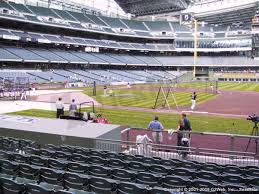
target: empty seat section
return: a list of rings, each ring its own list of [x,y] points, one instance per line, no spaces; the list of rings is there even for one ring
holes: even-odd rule
[[[67,51],[55,50],[51,50],[53,53],[63,58],[69,62],[72,63],[76,63],[85,64],[89,63],[87,61]]]
[[[79,12],[78,12],[66,11],[80,22],[85,23],[95,24],[93,21],[86,17],[85,17],[83,13]]]
[[[18,57],[17,55],[13,54],[10,52],[2,48],[0,48],[0,61],[22,61],[22,58]]]
[[[70,14],[64,10],[53,9],[54,12],[65,20],[72,21],[78,21],[72,16],[70,15],[72,14]]]
[[[23,48],[11,47],[4,47],[6,50],[12,53],[20,58],[21,58],[26,62],[48,62],[48,60],[30,51]]]
[[[48,50],[44,49],[38,49],[34,48],[36,49],[30,49],[30,51],[31,51],[42,57],[47,59],[52,63],[68,63],[68,61],[59,56]]]
[[[41,7],[31,6],[27,5],[27,7],[37,15],[39,16],[43,16],[57,18],[61,18],[56,14],[49,8]]]
[[[126,29],[128,27],[124,25],[119,19],[115,18],[107,17],[103,16],[99,16],[99,18],[100,18],[111,27],[114,28],[122,28]]]
[[[71,52],[72,54],[83,59],[91,64],[106,64],[106,61],[103,60],[95,56],[90,53],[82,52]]]
[[[148,29],[147,29],[142,21],[132,20],[121,19],[121,21],[125,23],[129,28],[135,30],[148,31]]]
[[[163,21],[154,21],[156,22],[150,21],[145,21],[144,23],[146,24],[151,31],[160,31],[158,32],[164,31],[168,32],[172,31],[171,26],[170,28],[169,22]]]

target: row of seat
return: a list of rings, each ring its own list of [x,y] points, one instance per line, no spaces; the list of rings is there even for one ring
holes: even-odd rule
[[[113,191],[120,193],[136,194],[141,193],[163,194],[166,193],[166,194],[170,193],[170,189],[163,189],[160,187],[148,187],[145,181],[145,175],[143,178],[144,182],[131,183],[127,182],[123,182],[115,180],[108,178],[99,178],[95,176],[62,171],[58,170],[54,170],[47,168],[23,164],[17,164],[17,166],[13,168],[13,172],[17,173],[10,175],[11,169],[5,169],[0,176],[5,177],[8,179],[14,179],[17,183],[22,184],[38,184],[42,187],[50,191],[57,191],[65,189],[70,191],[74,190],[74,193],[79,193],[81,194],[84,190],[88,191],[92,191],[96,193],[110,193]],[[219,186],[223,189],[234,189],[245,188],[244,185],[239,183],[235,184],[224,183],[219,185],[214,182],[203,180],[198,180],[192,181],[187,178],[183,178],[175,176],[166,177],[162,186],[170,188],[175,190],[182,188],[190,188],[194,187],[199,188],[218,188]],[[257,185],[250,185],[250,188],[255,188],[259,189]],[[156,179],[149,179],[155,183]],[[80,191],[75,192],[74,189],[78,190]]]
[[[19,139],[10,137],[4,137],[0,136],[0,149],[10,151],[21,150],[19,149],[25,148],[29,146],[31,147],[35,145],[35,142],[30,140],[23,139]]]
[[[255,186],[259,185],[259,176],[250,176],[244,177],[235,175],[227,174],[219,174],[207,171],[194,171],[189,169],[183,168],[178,168],[172,169],[159,165],[153,165],[148,169],[143,166],[138,166],[137,162],[131,162],[132,164],[130,169],[121,169],[114,166],[104,166],[97,164],[83,164],[78,162],[74,162],[59,160],[48,158],[48,159],[37,156],[32,155],[28,157],[20,154],[9,154],[5,153],[5,158],[13,161],[4,160],[0,160],[1,172],[12,174],[14,174],[14,170],[19,168],[16,162],[33,165],[46,167],[58,170],[62,170],[67,171],[88,175],[92,175],[100,177],[111,178],[116,180],[133,182],[145,184],[151,186],[159,186],[170,187],[175,185],[170,182],[175,182],[177,179],[177,184],[187,182],[183,180],[186,179],[191,183],[195,183],[197,181],[208,181],[212,182],[214,186],[219,185],[229,185],[238,184],[243,187],[251,186],[255,187]],[[258,175],[258,171],[247,171],[254,175]],[[31,169],[31,173],[36,171],[35,169]],[[98,161],[98,156],[94,158]],[[207,184],[211,186],[211,183]],[[165,184],[169,182],[170,184]]]
[[[34,172],[39,175],[40,169],[46,169],[45,167],[57,169],[48,174],[54,175],[56,171],[63,170],[62,176],[69,171],[89,177],[96,176],[115,181],[127,181],[133,184],[144,184],[152,187],[161,186],[170,188],[189,187],[193,186],[200,187],[214,187],[222,186],[225,188],[242,188],[253,187],[258,188],[259,184],[259,174],[258,169],[254,167],[240,168],[236,166],[221,166],[214,164],[201,164],[197,162],[189,161],[182,161],[173,159],[169,160],[164,160],[160,158],[150,158],[136,155],[134,156],[121,153],[115,153],[107,151],[103,151],[67,146],[62,146],[46,145],[44,149],[40,149],[33,147],[34,143],[29,143],[22,148],[22,144],[14,144],[17,140],[1,138],[0,148],[8,147],[14,151],[23,149],[25,154],[21,154],[13,152],[1,151],[0,158],[9,160],[0,160],[1,173],[10,175],[13,177],[20,174],[22,168],[28,176],[29,171]],[[29,165],[24,164],[29,162]]]
[[[105,151],[86,149],[81,148],[70,150],[71,148],[66,146],[62,146],[57,149],[52,149],[50,146],[45,147],[51,149],[42,149],[28,148],[26,153],[30,154],[37,155],[48,158],[53,158],[70,161],[84,163],[95,163],[99,165],[114,167],[119,168],[125,168],[132,169],[138,171],[146,171],[151,169],[152,172],[155,172],[163,174],[170,174],[172,169],[180,168],[184,168],[189,169],[193,171],[206,171],[213,172],[220,175],[225,174],[237,175],[244,176],[252,176],[259,177],[259,167],[249,167],[243,168],[236,166],[232,165],[228,165],[222,166],[212,163],[207,163],[203,164],[193,161],[173,159],[163,159],[156,157],[146,157],[139,155],[135,155],[135,156],[122,153],[116,153]],[[158,170],[152,170],[154,168],[161,168]]]
[[[164,189],[157,187],[152,188],[147,186],[146,184],[142,184],[125,182],[120,181],[102,177],[102,178],[95,176],[75,173],[58,170],[30,165],[19,163],[12,163],[12,167],[13,168],[8,169],[6,163],[11,162],[7,161],[3,161],[5,162],[4,167],[1,171],[0,177],[4,177],[5,179],[14,180],[18,183],[20,188],[21,184],[31,184],[38,185],[50,191],[57,191],[65,189],[70,191],[76,189],[77,191],[73,193],[85,193],[82,191],[91,191],[102,194],[105,193],[110,193],[118,190],[118,193],[132,193],[136,194],[147,193],[149,190],[151,194],[159,193],[164,193],[169,194],[169,189]],[[10,189],[14,190],[16,188],[10,186]],[[33,192],[36,193],[43,193],[39,192]]]

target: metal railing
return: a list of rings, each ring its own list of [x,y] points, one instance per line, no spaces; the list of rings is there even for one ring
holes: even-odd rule
[[[227,165],[248,166],[259,166],[259,160],[256,158],[254,153],[248,152],[229,151],[227,150],[211,149],[192,147],[175,146],[169,145],[158,144],[146,143],[148,144],[142,143],[138,143],[130,141],[119,141],[103,139],[96,139],[96,149],[101,150],[109,151],[117,153],[125,153],[131,155],[140,155],[150,157],[158,157],[164,159],[181,159],[195,161],[202,163],[215,163],[220,165],[224,165],[229,164]]]

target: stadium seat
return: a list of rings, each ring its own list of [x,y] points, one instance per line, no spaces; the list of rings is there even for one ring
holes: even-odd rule
[[[71,161],[75,162],[86,163],[88,159],[88,157],[81,154],[74,153],[73,155],[72,153]]]
[[[66,153],[61,151],[56,151],[54,155],[55,160],[56,159],[63,160],[70,160],[72,156],[70,153]]]
[[[36,184],[29,183],[27,184],[26,185],[26,193],[29,194],[52,194],[53,192],[53,190],[49,188],[44,188],[46,187]]]
[[[149,168],[149,172],[154,173],[160,174],[164,175],[171,174],[171,168],[167,167],[163,165],[151,165]]]
[[[200,170],[211,172],[218,173],[220,173],[221,169],[220,166],[219,166],[215,164],[209,163],[204,163],[206,164],[202,164]]]
[[[242,171],[243,170],[236,166],[231,165],[233,166],[226,166],[222,168],[222,173],[228,175],[226,174],[233,175],[241,175],[241,176],[246,173]]]
[[[147,188],[145,186],[137,184],[132,183],[120,182],[117,186],[117,193],[120,194],[147,194],[148,192]]]
[[[107,160],[102,158],[103,157],[94,156],[90,156],[88,159],[88,163],[93,164],[99,165],[103,165],[103,166],[107,164],[108,161]]]
[[[0,178],[0,187],[2,191],[2,194],[20,194],[24,192],[25,190],[25,188],[23,184],[20,184],[10,179],[5,178],[1,177]]]
[[[56,191],[55,194],[74,194],[76,193],[72,191],[62,190],[58,190],[60,191]]]
[[[8,160],[10,157],[10,153],[6,151],[2,150],[0,150],[0,159]]]
[[[163,184],[162,186],[166,188],[188,188],[191,184],[192,186],[192,183],[190,179],[183,178],[183,177],[169,175],[165,177],[162,180],[162,184]]]
[[[133,161],[132,161],[128,163],[128,168],[129,170],[140,171],[140,172],[143,171],[147,171],[148,169],[148,167],[142,163]]]
[[[158,187],[152,187],[154,188],[150,188],[148,193],[151,194],[172,194],[172,190],[164,188]]]
[[[196,172],[195,177],[195,178],[204,180],[213,181],[217,182],[219,179],[219,175],[212,172],[204,171],[198,171],[200,172]]]
[[[255,177],[257,178],[252,178],[247,180],[247,184],[248,184],[250,188],[254,188],[258,190],[259,190],[259,177]]]
[[[175,168],[177,169],[173,169],[171,172],[172,175],[174,175],[178,176],[192,179],[193,177],[194,175],[195,177],[195,171],[184,168]]]
[[[38,180],[39,178],[39,174],[40,168],[37,166],[30,165],[26,164],[19,164],[18,173],[16,174],[20,177],[29,179],[34,180]]]
[[[67,153],[73,154],[74,150],[74,148],[69,146],[63,145],[64,146],[59,146],[59,151]]]
[[[85,173],[88,171],[88,165],[84,164],[82,164],[75,162],[71,162],[67,164],[67,170],[71,172],[84,174]]]
[[[55,152],[55,151],[59,151],[60,149],[58,148],[60,147],[52,144],[48,144],[44,146],[45,148],[46,149],[51,150]]]
[[[180,166],[180,162],[177,160],[170,160],[162,159],[161,161],[160,159],[160,164],[164,166],[170,167],[171,168],[175,168],[179,166]]]
[[[43,166],[47,167],[48,163],[48,159],[38,156],[34,155],[31,155],[29,158],[31,164],[33,165],[40,166],[45,167]]]
[[[9,161],[7,160],[0,160],[0,173],[3,174],[10,175],[14,176],[16,173],[19,167],[18,163]]]
[[[201,165],[196,163],[192,161],[188,161],[184,160],[183,162],[182,160],[181,167],[184,168],[192,170],[197,170],[201,168]]]
[[[73,173],[65,173],[63,177],[64,185],[65,188],[71,191],[73,189],[85,191],[89,190],[88,189],[89,181],[89,177],[87,176],[85,176]]]
[[[237,187],[241,188],[244,187],[245,181],[241,176],[233,175],[224,175],[220,177],[221,185],[223,185],[223,187],[228,188],[239,188]]]
[[[161,158],[157,158],[147,157],[142,157],[144,158],[139,159],[141,158],[137,158],[138,161],[146,164],[160,164],[160,162]]]
[[[90,156],[94,156],[102,158],[104,158],[105,154],[103,151],[95,150],[90,150],[89,153]]]
[[[25,150],[23,150],[25,154],[32,155],[39,155],[39,150],[33,147],[28,147],[28,146],[23,149]]]
[[[53,158],[54,154],[55,156],[55,151],[50,150],[46,149],[42,149],[38,150],[37,154],[41,156],[42,157],[49,158]]]
[[[149,185],[151,187],[157,186],[161,185],[161,180],[162,176],[157,174],[153,174],[144,172],[140,172],[138,173],[137,173],[136,177],[136,181],[137,183],[142,184]]]
[[[208,181],[203,179],[201,180],[197,179],[193,181],[193,184],[195,188],[217,188],[218,186],[218,184],[214,182]]]
[[[16,153],[12,153],[14,154],[10,155],[10,160],[13,161],[20,163],[28,163],[29,161],[29,157],[28,157],[25,155]]]
[[[123,161],[119,159],[111,158],[113,159],[109,159],[108,161],[108,165],[109,167],[118,168],[126,168],[128,164],[126,161]]]
[[[120,155],[118,153],[107,151],[106,150],[104,156],[105,154],[105,158],[110,159],[119,159],[120,157]]]
[[[84,156],[88,156],[90,150],[86,148],[76,147],[74,149],[74,154],[80,154]]]
[[[51,159],[48,159],[48,167],[51,168],[59,170],[66,170],[67,164],[67,162],[63,160],[59,160],[53,159],[49,158]]]
[[[128,162],[133,161],[137,161],[136,157],[135,156],[122,153],[119,153],[120,157],[121,160],[128,161]]]
[[[97,193],[104,194],[110,194],[112,192],[116,191],[116,184],[117,182],[110,179],[100,178],[94,177],[90,177],[89,183],[90,185],[90,190]]]
[[[136,173],[133,171],[122,169],[112,169],[111,171],[111,175],[112,179],[118,180],[120,181],[124,181],[131,182],[131,181],[135,180],[136,177]]]
[[[247,169],[245,172],[245,175],[249,177],[259,177],[259,169],[255,168],[251,169]]]
[[[90,165],[88,168],[89,174],[95,176],[99,177],[103,177],[107,178],[109,177],[111,173],[111,169],[109,168],[97,165]]]
[[[46,168],[41,168],[39,173],[39,177],[40,185],[53,190],[61,190],[63,187],[59,185],[62,185],[62,179],[63,175],[62,172],[58,171],[59,170],[54,170]]]

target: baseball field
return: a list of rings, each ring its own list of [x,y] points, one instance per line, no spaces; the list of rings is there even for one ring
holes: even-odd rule
[[[97,91],[96,96],[93,96],[93,88],[91,87],[82,89],[84,93],[92,97],[101,104],[97,109],[97,112],[108,118],[109,123],[131,126],[134,127],[145,128],[155,115],[159,116],[161,121],[166,129],[176,128],[179,117],[181,111],[190,111],[190,97],[193,91],[197,91],[198,95],[197,106],[194,112],[189,112],[188,115],[190,117],[194,131],[218,132],[223,133],[244,134],[249,135],[253,124],[245,119],[247,115],[254,112],[259,109],[259,103],[257,103],[259,98],[259,84],[253,83],[231,83],[229,82],[219,83],[219,93],[217,94],[209,89],[208,83],[200,82],[194,82],[190,83],[179,83],[173,91],[173,95],[176,100],[174,101],[172,96],[168,97],[168,101],[173,111],[166,109],[160,109],[156,110],[152,109],[154,105],[160,84],[156,84],[138,85],[128,88],[125,86],[108,86],[105,96],[104,94],[103,87],[97,87]],[[32,116],[54,118],[55,116],[55,111],[38,110],[32,109],[34,110],[29,110],[11,113],[17,115]],[[163,95],[159,95],[159,100],[160,106],[163,101]],[[177,114],[175,101],[180,108]],[[198,113],[203,111],[203,114]],[[109,90],[112,90],[111,94]]]

